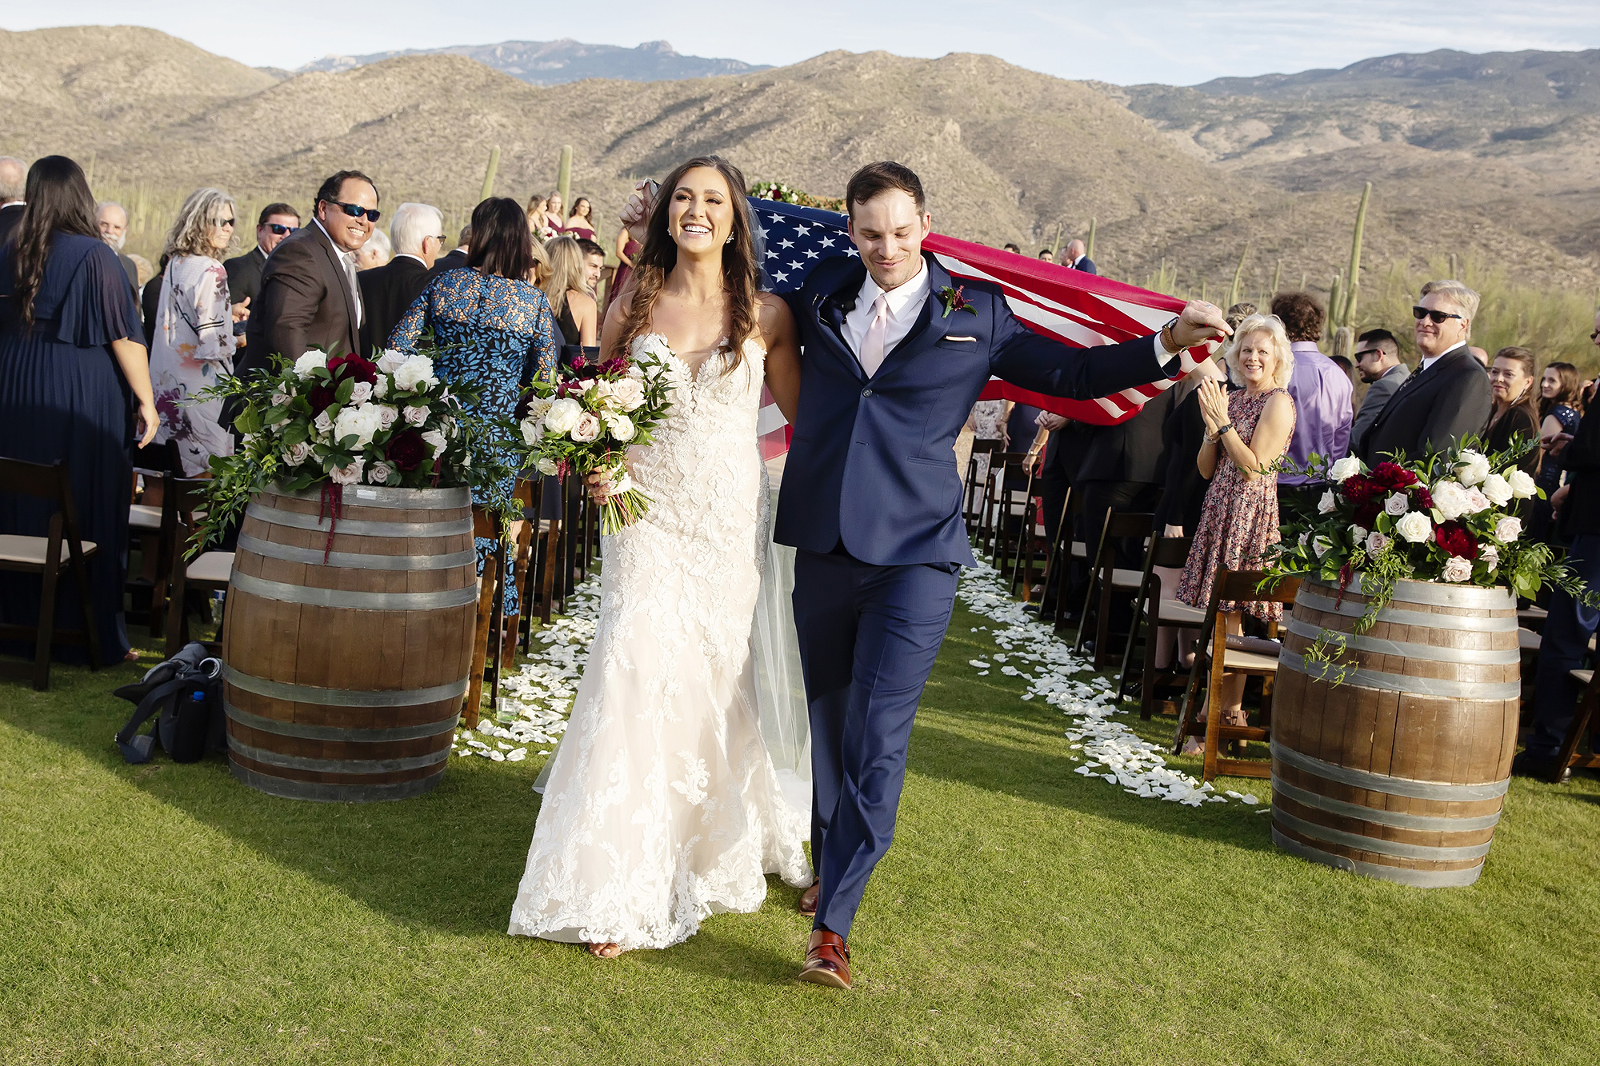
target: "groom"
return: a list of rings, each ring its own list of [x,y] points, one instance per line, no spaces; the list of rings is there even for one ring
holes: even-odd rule
[[[814,924],[801,979],[847,989],[851,982],[847,938],[870,873],[891,843],[915,710],[951,617],[959,569],[974,562],[960,510],[962,483],[952,445],[991,374],[1044,394],[1088,400],[1178,374],[1181,350],[1231,332],[1215,306],[1192,302],[1160,334],[1117,345],[1078,350],[1034,334],[1014,320],[998,285],[953,279],[921,246],[932,224],[919,178],[900,163],[880,162],[859,169],[847,186],[846,203],[859,260],[840,256],[817,266],[790,300],[803,347],[800,401],[782,484],[775,539],[797,549],[793,602],[810,714],[814,781],[812,855],[819,874]]]

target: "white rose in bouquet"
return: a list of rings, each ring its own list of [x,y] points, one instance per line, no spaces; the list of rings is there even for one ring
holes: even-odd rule
[[[1477,487],[1466,490],[1467,514],[1478,514],[1490,508],[1491,502],[1487,496]]]
[[[373,406],[378,413],[380,429],[386,432],[395,425],[399,418],[399,412],[397,408],[391,405],[381,404],[374,404]]]
[[[1396,524],[1396,532],[1407,541],[1411,543],[1424,543],[1432,537],[1433,526],[1428,516],[1418,511],[1411,511],[1400,518]]]
[[[1357,457],[1347,456],[1335,462],[1329,471],[1329,475],[1333,481],[1341,484],[1349,478],[1362,472],[1362,463]]]
[[[315,417],[312,424],[314,429],[320,437],[325,439],[331,432],[333,427],[333,422],[326,409]]]
[[[596,406],[605,406],[607,400],[611,398],[613,393],[612,382],[598,378],[591,381],[585,390],[586,395],[590,398],[590,402]]]
[[[1407,493],[1401,492],[1391,493],[1385,502],[1385,512],[1392,517],[1398,517],[1405,514],[1409,509],[1409,497]]]
[[[536,469],[542,474],[549,476],[555,476],[559,471],[558,464],[553,459],[545,458],[540,458],[536,464]]]
[[[544,417],[544,425],[547,432],[561,436],[569,433],[577,423],[584,413],[581,405],[575,400],[565,397],[554,400]]]
[[[1303,550],[1307,548],[1310,537],[1310,531],[1301,532],[1298,542],[1299,547]]]
[[[436,457],[441,454],[445,447],[446,443],[443,433],[437,429],[421,433],[421,439],[431,448],[431,457]]]
[[[1521,499],[1532,498],[1537,494],[1537,487],[1534,478],[1523,470],[1518,469],[1512,471],[1507,477],[1507,481],[1515,498]]]
[[[290,402],[291,397],[288,393],[278,390],[272,394],[271,403],[272,406],[283,406]]]
[[[311,455],[312,451],[311,444],[307,441],[301,441],[287,448],[284,453],[285,461],[291,466],[298,466],[305,462]]]
[[[1522,526],[1519,518],[1509,516],[1500,518],[1496,523],[1494,531],[1494,538],[1502,543],[1512,543],[1520,537]]]
[[[360,481],[365,463],[365,458],[358,458],[345,467],[336,467],[330,471],[330,478],[335,484],[346,485],[356,484]]]
[[[378,399],[382,399],[386,397],[388,392],[388,376],[381,374],[377,377],[373,387],[372,396]]]
[[[618,413],[607,414],[605,421],[607,430],[612,437],[621,442],[631,441],[637,432],[635,425],[628,416]]]
[[[601,426],[599,418],[593,413],[585,412],[571,429],[570,436],[573,441],[581,443],[591,442],[599,438]]]
[[[520,424],[520,429],[526,444],[530,446],[537,446],[542,439],[543,434],[542,423],[531,416],[522,420]]]
[[[420,385],[425,385],[430,388],[438,384],[438,380],[434,375],[434,368],[430,358],[419,355],[413,355],[406,358],[393,372],[396,387],[403,390],[414,390]]]
[[[1498,550],[1496,546],[1492,544],[1485,544],[1480,546],[1479,557],[1486,565],[1491,572],[1497,568],[1499,560]]]
[[[389,349],[382,352],[376,361],[379,370],[386,374],[393,374],[405,361],[408,356],[397,350]]]
[[[1484,481],[1481,487],[1482,494],[1497,507],[1502,507],[1509,503],[1513,496],[1513,491],[1508,481],[1499,474],[1490,474]]]
[[[326,369],[327,357],[326,353],[314,350],[309,350],[302,354],[296,361],[293,368],[294,372],[300,379],[305,380],[309,379],[315,369]]]
[[[631,412],[642,406],[645,401],[645,394],[643,386],[639,380],[631,376],[612,383],[612,394],[615,401],[624,411]]]
[[[1369,555],[1376,555],[1388,548],[1391,542],[1389,537],[1379,531],[1374,530],[1367,535],[1366,542],[1366,550]]]
[[[1461,484],[1453,481],[1441,481],[1432,488],[1434,507],[1439,513],[1443,521],[1453,521],[1469,511],[1470,501],[1466,491]]]
[[[1482,453],[1472,450],[1467,450],[1462,452],[1455,470],[1459,480],[1464,486],[1472,486],[1480,484],[1490,475],[1490,466],[1488,460]]]
[[[1334,494],[1331,490],[1327,490],[1322,495],[1319,501],[1317,510],[1321,514],[1327,514],[1331,513],[1336,509],[1337,505]]]
[[[1446,562],[1441,575],[1443,580],[1449,582],[1460,582],[1470,580],[1472,573],[1472,565],[1471,561],[1459,556],[1453,556]]]
[[[1364,544],[1370,532],[1356,523],[1350,526],[1350,531],[1354,544],[1358,547]]]
[[[373,386],[365,381],[358,381],[353,386],[350,400],[350,404],[359,406],[366,403],[372,398]]]
[[[393,470],[386,461],[377,461],[366,472],[366,479],[369,484],[376,485],[383,485],[387,483]]]
[[[1333,546],[1332,542],[1326,537],[1322,535],[1317,535],[1313,543],[1314,551],[1318,558],[1324,557]]]
[[[430,410],[424,406],[407,405],[403,409],[403,416],[408,425],[415,427],[423,425],[427,420]]]
[[[366,404],[359,407],[347,406],[341,410],[334,424],[333,436],[335,441],[341,441],[353,434],[356,438],[356,447],[364,447],[371,443],[374,436],[380,429],[380,417],[375,405]]]

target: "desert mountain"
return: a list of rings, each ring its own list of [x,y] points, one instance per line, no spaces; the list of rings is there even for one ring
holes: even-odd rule
[[[758,71],[770,68],[736,60],[679,55],[667,41],[646,42],[634,48],[584,43],[569,39],[547,42],[510,41],[486,45],[461,45],[432,49],[414,49],[357,56],[330,55],[301,67],[295,73],[315,71],[338,72],[401,56],[446,54],[463,56],[532,84],[555,85],[594,77],[634,81],[676,80]]]

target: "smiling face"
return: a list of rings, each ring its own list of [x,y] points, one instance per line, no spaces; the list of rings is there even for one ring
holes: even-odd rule
[[[585,257],[585,285],[588,292],[593,295],[597,292],[598,286],[603,273],[605,256],[591,253]]]
[[[1554,398],[1561,389],[1561,381],[1559,373],[1553,368],[1547,368],[1543,374],[1540,385],[1540,394],[1542,398],[1548,400]]]
[[[849,223],[850,235],[869,273],[880,288],[888,292],[912,280],[922,268],[921,244],[931,231],[931,215],[926,212],[919,213],[914,198],[902,189],[889,188],[868,199],[853,203]]]
[[[103,239],[113,247],[120,250],[124,239],[127,226],[127,217],[122,208],[115,204],[106,204],[99,208],[97,215],[98,227]]]
[[[356,218],[348,214],[337,204],[327,201],[317,203],[317,217],[333,242],[344,251],[351,252],[359,250],[371,235],[374,225],[364,214]],[[371,184],[358,178],[345,178],[336,200],[371,210],[378,209],[377,193]]]
[[[1446,294],[1433,292],[1419,300],[1419,306],[1432,310],[1437,310],[1463,317],[1447,318],[1444,322],[1435,324],[1428,315],[1416,321],[1414,334],[1419,351],[1425,359],[1441,354],[1467,339],[1471,322],[1464,317],[1464,311]]]
[[[1277,359],[1271,332],[1257,331],[1244,336],[1240,341],[1236,353],[1237,365],[1248,389],[1253,392],[1270,387],[1275,372]]]
[[[734,209],[726,180],[718,170],[708,167],[695,167],[685,172],[672,192],[668,205],[667,226],[669,235],[678,246],[680,253],[695,256],[721,255],[721,247],[733,231]]]
[[[221,217],[212,219],[208,222],[207,233],[213,249],[218,252],[223,252],[228,248],[232,241],[235,225],[234,208],[225,204],[221,210]]]
[[[257,242],[263,253],[269,255],[299,224],[299,216],[280,214],[272,215],[257,228]],[[273,226],[279,227],[284,232],[274,233]]]
[[[1494,400],[1498,406],[1506,406],[1520,400],[1533,379],[1519,360],[1501,357],[1495,359],[1492,365],[1487,371]]]

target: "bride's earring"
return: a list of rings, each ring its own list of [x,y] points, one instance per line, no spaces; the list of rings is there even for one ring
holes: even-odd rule
[[[734,241],[734,234],[731,230],[728,236],[725,240],[725,245],[731,245]]]

